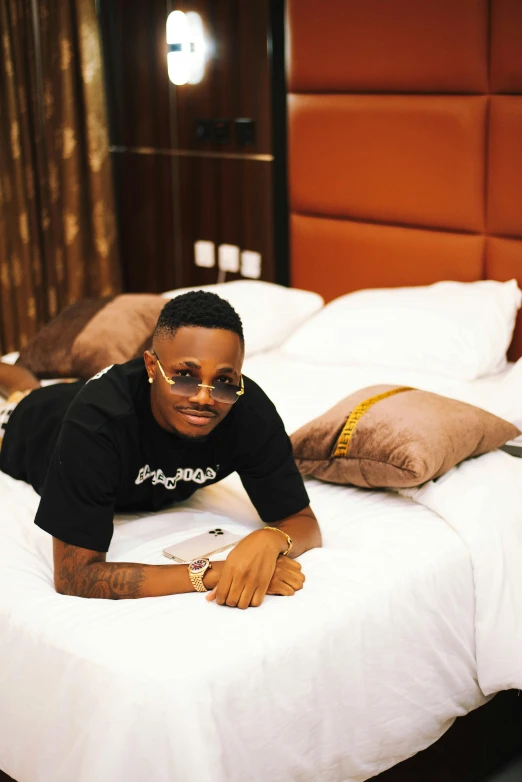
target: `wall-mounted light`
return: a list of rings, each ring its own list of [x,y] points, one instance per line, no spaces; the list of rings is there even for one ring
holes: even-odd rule
[[[169,14],[166,24],[167,56],[168,74],[171,81],[178,86],[188,83],[195,84],[201,81],[204,75],[206,52],[205,38],[201,16],[195,12],[188,12],[174,11]]]

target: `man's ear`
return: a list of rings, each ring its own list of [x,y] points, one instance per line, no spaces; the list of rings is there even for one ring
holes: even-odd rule
[[[146,350],[144,353],[144,358],[145,366],[150,380],[150,378],[154,379],[155,375],[156,367],[156,362],[151,350]]]

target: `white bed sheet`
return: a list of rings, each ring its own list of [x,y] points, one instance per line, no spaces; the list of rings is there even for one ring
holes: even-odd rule
[[[362,782],[435,741],[456,718],[486,701],[476,681],[473,574],[469,554],[459,536],[437,514],[399,495],[307,482],[312,504],[323,529],[324,548],[306,553],[301,560],[307,579],[304,590],[291,599],[268,597],[259,609],[243,612],[219,607],[196,594],[132,601],[97,601],[56,595],[52,585],[51,539],[31,522],[39,500],[31,488],[0,474],[0,768],[21,782],[101,782],[123,778],[128,782],[184,782],[194,774],[202,782]],[[247,532],[260,524],[235,475],[222,483],[199,491],[189,502],[151,517],[120,517],[109,558],[163,564],[162,546],[216,524]],[[450,389],[448,380],[359,368],[322,371],[274,353],[250,358],[244,371],[263,385],[278,406],[290,432],[355,388],[382,382],[403,383],[442,392]],[[497,378],[481,381],[485,397],[503,381]]]

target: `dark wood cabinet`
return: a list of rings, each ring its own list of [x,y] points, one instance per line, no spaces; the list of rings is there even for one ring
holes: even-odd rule
[[[203,239],[219,244],[225,243],[262,253],[262,279],[284,282],[286,266],[284,188],[284,136],[279,115],[279,135],[273,109],[280,80],[280,98],[284,91],[281,49],[274,58],[274,41],[282,41],[282,0],[181,0],[177,3],[154,0],[99,0],[98,7],[102,34],[110,125],[110,138],[118,212],[119,235],[125,284],[128,291],[156,291],[217,281],[218,269],[198,268],[194,262],[194,242]],[[209,50],[203,79],[197,84],[173,85],[168,78],[165,24],[169,12],[173,9],[200,13]],[[212,129],[228,131],[224,138],[201,139],[196,131],[202,120],[210,123]],[[238,136],[238,120],[252,120],[254,133],[245,145]],[[274,249],[276,234],[281,238],[277,264]],[[221,129],[215,125],[218,120],[225,123]]]

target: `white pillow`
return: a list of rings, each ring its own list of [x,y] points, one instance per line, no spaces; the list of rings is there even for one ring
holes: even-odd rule
[[[17,359],[18,359],[19,353],[17,352],[11,352],[13,353],[6,354],[0,357],[0,359],[3,363],[14,364],[15,364]]]
[[[324,301],[320,295],[309,291],[299,290],[257,280],[237,280],[225,283],[172,290],[161,294],[166,298],[172,299],[184,293],[195,290],[205,290],[214,292],[230,302],[241,318],[245,337],[245,354],[248,356],[277,347],[283,343],[292,332],[324,306]]]
[[[287,340],[282,349],[285,353],[321,364],[363,364],[424,371],[463,380],[470,380],[500,371],[506,366],[506,353],[511,341],[517,312],[520,306],[522,295],[514,279],[508,282],[480,281],[469,283],[443,282],[421,287],[364,290],[343,296],[326,305],[318,314],[299,329]]]

